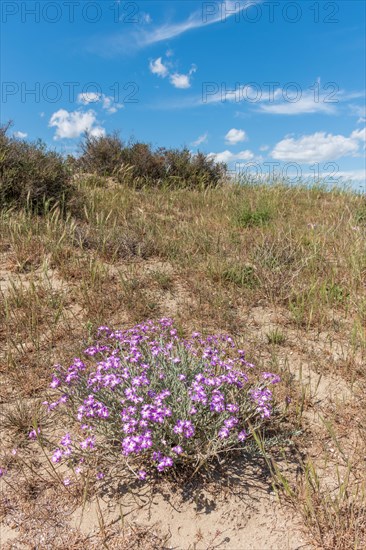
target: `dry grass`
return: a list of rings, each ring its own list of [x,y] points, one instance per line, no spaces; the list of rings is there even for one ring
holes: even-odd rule
[[[0,212],[0,389],[5,447],[1,457],[17,484],[17,472],[23,471],[10,449],[26,445],[25,432],[39,414],[38,404],[47,390],[52,363],[65,361],[78,354],[95,327],[100,324],[124,325],[168,314],[176,319],[181,335],[193,330],[230,332],[248,351],[248,357],[283,374],[285,394],[291,397],[287,418],[295,435],[292,445],[298,449],[298,480],[277,470],[277,486],[302,512],[308,536],[321,548],[333,549],[360,548],[366,545],[364,482],[366,475],[365,409],[366,307],[366,231],[364,198],[347,192],[277,186],[233,186],[202,190],[134,190],[127,187],[90,183],[90,177],[77,181],[85,200],[78,214],[63,216],[55,207],[41,217],[26,210]],[[59,487],[32,474],[22,491],[2,496],[2,513],[7,522],[13,516],[21,529],[19,543],[33,535],[35,545],[42,545],[35,528],[27,524],[35,509],[34,501],[47,503],[50,518],[66,501],[55,498]],[[132,536],[135,548],[162,548],[155,533],[131,531],[122,539],[116,530],[107,538],[88,540],[77,530],[68,533],[68,547],[131,547]],[[61,547],[54,542],[68,523],[61,513],[60,524],[44,530],[49,538],[43,547]],[[19,397],[36,400],[28,406],[19,405]]]

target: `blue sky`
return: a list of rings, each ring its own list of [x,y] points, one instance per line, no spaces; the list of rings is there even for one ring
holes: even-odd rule
[[[77,144],[86,130],[97,136],[117,129],[125,141],[131,137],[158,146],[174,147],[187,146],[193,151],[200,150],[228,163],[231,170],[266,175],[274,172],[293,177],[297,174],[314,179],[319,173],[329,182],[334,178],[354,178],[356,187],[365,186],[365,2],[350,0],[336,2],[303,0],[299,2],[275,1],[136,1],[30,1],[3,0],[1,6],[1,121],[14,120],[13,131],[17,137],[31,140],[41,138],[52,147],[64,153],[77,151]]]

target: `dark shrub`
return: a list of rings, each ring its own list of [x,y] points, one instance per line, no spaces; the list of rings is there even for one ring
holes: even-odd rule
[[[187,148],[179,149],[171,149],[159,148],[154,151],[148,143],[134,142],[124,145],[116,133],[108,136],[96,137],[86,136],[81,145],[81,155],[78,161],[80,170],[94,173],[98,175],[115,177],[118,181],[123,182],[138,188],[146,185],[151,186],[187,187],[191,188],[216,186],[220,184],[226,173],[226,165],[218,164],[212,159],[201,153],[194,155]]]
[[[164,149],[158,149],[157,151],[153,152],[150,145],[145,143],[137,142],[125,147],[122,153],[124,164],[132,167],[132,173],[134,178],[138,178],[143,184],[153,184],[158,185],[162,183],[166,176],[166,171],[164,153],[165,153]]]
[[[10,127],[10,123],[0,128],[0,207],[11,205],[22,207],[27,206],[40,213],[47,203],[52,204],[59,202],[63,204],[71,197],[70,173],[62,156],[53,151],[48,151],[41,141],[30,143],[10,137],[7,132]]]
[[[194,156],[187,148],[181,149],[171,149],[165,151],[165,160],[168,182],[172,185],[176,184],[177,186],[193,188],[198,187],[215,187],[219,185],[226,173],[226,166],[221,163],[215,163],[214,160],[199,152]]]
[[[123,143],[116,132],[110,135],[96,137],[86,134],[84,140],[80,143],[81,155],[78,160],[79,167],[82,172],[93,173],[103,176],[113,176],[119,169],[123,161],[122,157]]]

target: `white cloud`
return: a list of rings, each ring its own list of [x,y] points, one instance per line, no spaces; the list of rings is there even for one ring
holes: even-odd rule
[[[169,66],[170,64],[165,64],[162,59],[162,56],[153,61],[150,61],[149,66],[151,72],[156,75],[160,77],[165,78],[169,75],[169,80],[172,85],[176,88],[181,89],[187,89],[191,87],[191,76],[197,69],[195,65],[193,65],[187,74],[180,73],[176,72],[170,74]],[[172,51],[168,53],[172,56]]]
[[[262,145],[264,146],[260,146],[259,149],[260,151],[264,152],[268,150],[269,150],[270,147],[267,145]]]
[[[85,112],[77,111],[69,112],[63,109],[60,109],[51,116],[49,123],[49,127],[55,127],[56,129],[54,138],[55,140],[67,138],[78,138],[85,132],[89,132],[90,136],[97,137],[105,135],[105,129],[97,124],[96,114],[92,109]]]
[[[93,127],[87,130],[89,135],[93,137],[100,137],[105,136],[106,132],[104,128],[99,126],[95,126],[97,127]]]
[[[171,74],[169,79],[170,79],[171,84],[176,88],[182,89],[186,89],[191,87],[191,75],[196,72],[197,69],[195,65],[193,65],[188,73],[189,74],[185,74],[175,73]]]
[[[170,76],[170,81],[171,83],[175,88],[184,89],[190,88],[191,84],[189,75],[183,74],[175,73]]]
[[[28,134],[20,131],[15,131],[13,134],[13,135],[15,138],[24,139],[28,136]]]
[[[241,161],[239,160],[247,161],[252,160],[254,157],[253,153],[249,150],[244,150],[240,152],[235,154],[228,150],[218,153],[211,153],[207,156],[213,159],[217,162],[229,163],[235,161]]]
[[[113,114],[124,107],[124,105],[120,103],[115,102],[113,96],[107,96],[102,93],[89,92],[85,93],[80,93],[77,99],[79,103],[86,105],[93,103],[101,103],[102,108],[108,112],[109,114]]]
[[[363,139],[365,130],[356,130],[348,137],[341,135],[326,134],[325,132],[318,132],[311,135],[305,135],[297,139],[290,137],[285,138],[276,144],[271,154],[273,159],[284,161],[302,162],[305,163],[331,161],[346,156],[356,156],[359,151],[359,141]]]
[[[198,137],[191,145],[196,147],[202,144],[207,142],[208,135],[207,131],[206,133]]]
[[[109,114],[113,114],[124,107],[124,105],[123,104],[114,102],[114,101],[113,97],[104,95],[102,95],[102,108],[108,112]]]
[[[245,131],[238,129],[232,128],[232,129],[228,131],[225,137],[225,141],[230,144],[237,144],[237,143],[245,141],[247,138]]]
[[[165,78],[169,73],[168,67],[162,62],[162,57],[158,57],[155,61],[150,61],[149,67],[151,72],[163,78]]]

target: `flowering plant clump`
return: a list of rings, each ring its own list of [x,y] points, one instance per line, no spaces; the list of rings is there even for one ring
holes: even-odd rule
[[[120,457],[128,468],[140,479],[145,479],[152,470],[162,472],[185,464],[195,468],[219,454],[244,447],[253,430],[271,421],[273,410],[272,387],[281,380],[277,375],[267,372],[258,372],[254,365],[246,361],[244,351],[236,347],[231,337],[219,335],[204,338],[197,331],[187,340],[180,339],[171,319],[164,318],[156,322],[148,321],[123,331],[113,331],[106,326],[99,327],[97,343],[85,350],[86,359],[75,358],[67,369],[57,365],[50,386],[61,393],[59,399],[51,403],[45,402],[49,410],[61,408],[70,415],[73,422],[73,434],[65,433],[54,450],[51,460],[55,464],[64,462],[76,466],[76,474],[91,460],[97,456],[99,465]],[[98,480],[104,476],[103,472],[98,472]],[[37,434],[32,432],[29,436],[35,438]]]

